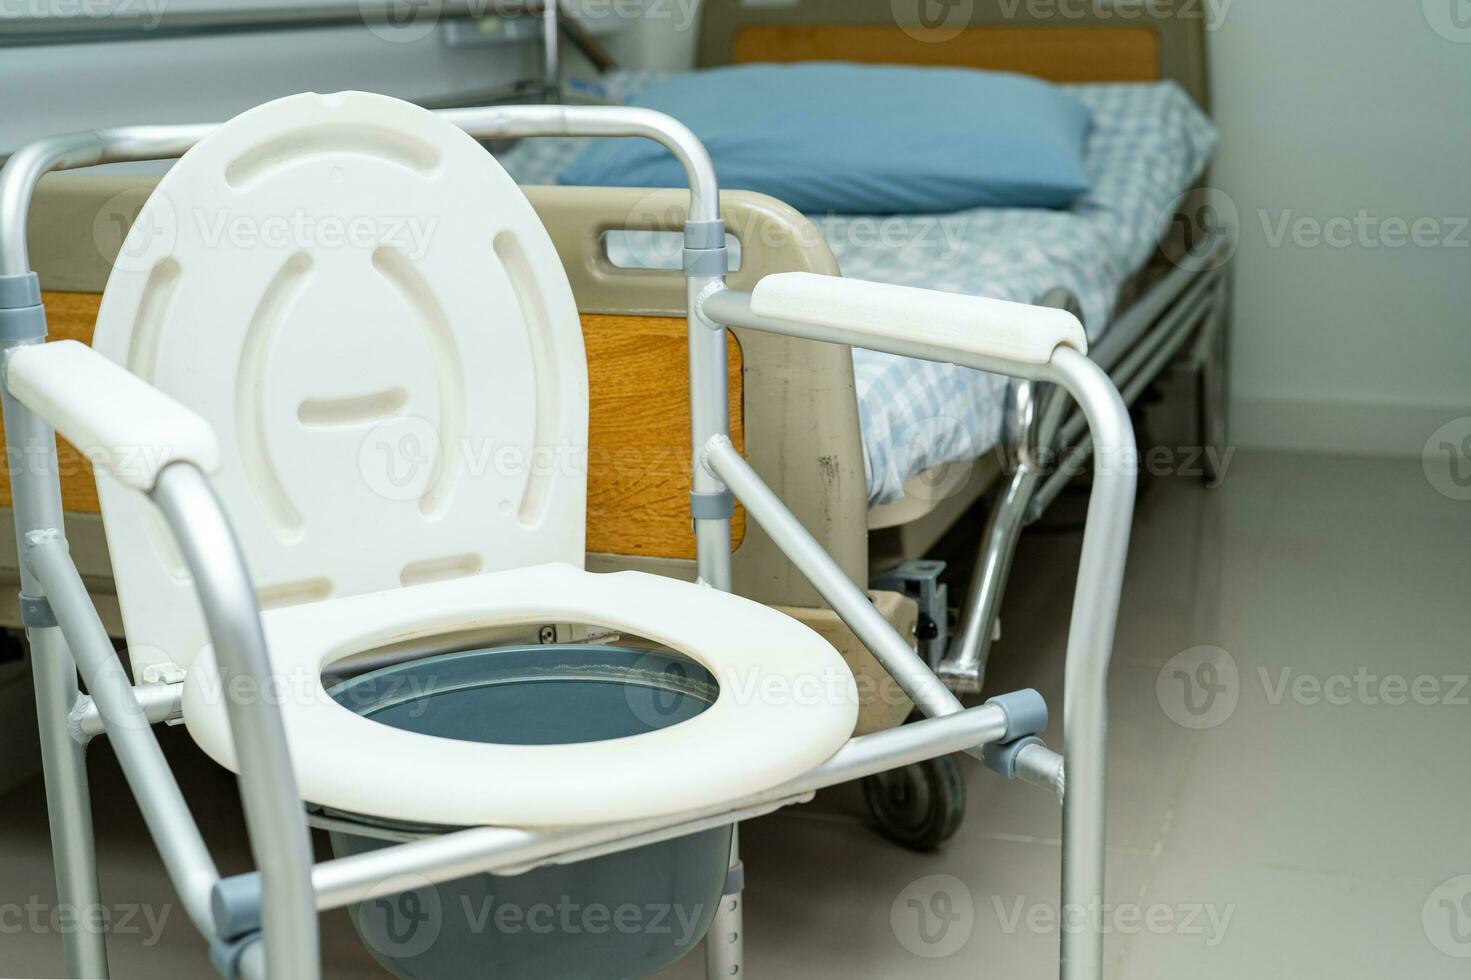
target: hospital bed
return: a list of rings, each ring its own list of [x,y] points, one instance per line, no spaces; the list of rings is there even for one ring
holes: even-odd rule
[[[1082,215],[977,214],[956,254],[906,262],[894,250],[858,244],[850,232],[857,218],[806,217],[760,194],[725,192],[721,210],[742,262],[730,280],[745,289],[772,271],[836,273],[1059,306],[1079,314],[1095,343],[1092,353],[1134,402],[1170,363],[1183,363],[1198,376],[1200,445],[1223,444],[1229,241],[1202,220],[1195,190],[1214,135],[1192,104],[1208,109],[1203,23],[1188,18],[1123,21],[1093,13],[1061,24],[977,9],[964,30],[939,45],[895,24],[889,4],[804,2],[778,7],[711,3],[701,24],[700,63],[818,59],[965,65],[1026,72],[1076,86],[1111,140],[1094,141],[1091,164],[1112,177]],[[1073,454],[1086,448],[1082,419],[1066,400],[1042,385],[737,328],[730,363],[731,434],[753,463],[854,582],[867,586],[876,605],[958,692],[979,691],[1017,538],[1080,469]],[[683,196],[675,191],[527,186],[527,192],[558,248],[580,308],[594,385],[588,525],[589,568],[633,568],[688,579],[696,574],[686,501],[671,488],[689,475],[679,414],[686,294],[678,272],[638,266],[645,244],[625,233],[662,231],[677,238],[685,217]],[[31,254],[44,286],[53,335],[89,339],[99,296],[124,235],[152,184],[151,178],[56,175],[42,182],[30,219]],[[789,612],[835,642],[857,675],[864,696],[857,731],[876,732],[903,722],[914,707],[771,539],[738,509],[733,520],[732,576],[736,591]],[[62,479],[72,526],[71,549],[113,635],[122,635],[90,469],[63,447]],[[931,550],[962,514],[987,493],[993,500],[973,579],[953,629]],[[511,174],[529,185],[550,181],[578,149],[575,143],[538,139],[504,155]],[[1144,184],[1128,166],[1140,120],[1169,175]],[[602,77],[602,93],[616,98],[650,79],[634,72]],[[0,599],[0,623],[18,625],[19,607]],[[0,576],[18,576],[18,557],[0,552]],[[938,433],[904,423],[947,416]],[[932,847],[944,829],[906,841]]]
[[[700,68],[755,62],[837,61],[988,68],[1034,75],[1064,85],[1091,109],[1094,121],[1084,163],[1095,185],[1067,211],[985,208],[951,214],[902,216],[812,215],[824,242],[808,242],[812,263],[833,261],[843,275],[1058,306],[1080,315],[1095,346],[1093,356],[1112,373],[1132,405],[1171,368],[1194,375],[1192,454],[1207,481],[1217,480],[1226,438],[1225,404],[1232,234],[1203,183],[1217,135],[1205,114],[1210,105],[1203,15],[1130,16],[1112,7],[1080,7],[1065,17],[1028,18],[1026,6],[982,3],[952,7],[939,22],[903,18],[901,8],[886,2],[802,0],[787,4],[711,3],[704,12],[699,43]],[[820,511],[833,520],[828,545],[867,568],[867,582],[918,600],[920,641],[926,656],[958,692],[980,691],[1016,540],[1080,470],[1082,419],[1054,393],[1034,385],[862,350],[853,351],[854,409],[793,419],[821,449],[803,449],[812,476],[820,465],[841,475],[811,488],[827,498]],[[939,563],[925,559],[962,514],[989,494],[990,519],[953,629]],[[550,183],[580,152],[578,143],[531,143],[507,156],[507,168],[525,184]],[[610,255],[625,265],[656,264],[673,256],[670,243],[630,236],[609,239]],[[669,77],[617,71],[600,78],[596,92],[616,102]],[[763,601],[804,603],[809,598],[777,574],[748,585]],[[836,443],[852,451],[854,428],[859,432],[858,460],[821,451]],[[841,364],[828,385],[850,383]],[[896,243],[884,244],[882,230],[897,225]]]

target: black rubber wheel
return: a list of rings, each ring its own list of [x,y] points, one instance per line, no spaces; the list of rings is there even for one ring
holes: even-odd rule
[[[965,789],[960,766],[954,756],[943,756],[863,778],[862,785],[872,827],[883,837],[910,850],[921,852],[933,851],[956,833],[961,823],[965,808]]]

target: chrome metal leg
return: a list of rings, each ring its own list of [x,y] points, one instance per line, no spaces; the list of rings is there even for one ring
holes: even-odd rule
[[[1028,463],[1019,463],[992,510],[981,539],[958,630],[937,670],[938,675],[958,694],[973,694],[981,691],[1005,585],[1008,579],[1017,543],[1026,520],[1028,505],[1040,471]]]
[[[71,910],[80,924],[94,920],[88,910],[100,907],[92,817],[83,746],[69,736],[67,718],[79,692],[74,661],[58,627],[28,628],[49,823],[56,877],[58,907]],[[83,927],[62,932],[66,972],[70,977],[103,978],[109,976],[104,932]]]
[[[739,976],[743,969],[743,898],[741,889],[722,895],[720,906],[705,937],[706,980],[715,980]],[[733,827],[729,866],[734,876],[740,876],[739,841],[738,827]]]
[[[1006,586],[1020,533],[1033,516],[1035,494],[1045,470],[1046,456],[1070,402],[1062,391],[1030,382],[1014,382],[1008,413],[1007,443],[1011,448],[1014,472],[993,506],[979,544],[976,561],[956,634],[936,672],[951,689],[961,694],[980,693]]]

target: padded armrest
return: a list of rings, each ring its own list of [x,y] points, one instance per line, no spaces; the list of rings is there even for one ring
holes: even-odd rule
[[[219,449],[213,429],[202,417],[94,350],[78,341],[67,340],[14,348],[5,363],[5,384],[14,397],[47,420],[95,465],[103,468],[127,486],[145,492],[151,491],[162,468],[169,463],[188,460],[209,474],[219,467]]]
[[[751,311],[759,315],[825,327],[841,328],[863,335],[927,344],[1014,362],[1042,365],[1049,361],[1056,347],[1066,345],[1086,354],[1087,337],[1077,318],[1067,311],[993,299],[809,273],[781,273],[763,277],[751,293]]]

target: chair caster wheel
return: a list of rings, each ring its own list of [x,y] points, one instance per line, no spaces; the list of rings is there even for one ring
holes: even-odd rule
[[[915,852],[933,851],[956,833],[961,823],[965,808],[965,789],[960,767],[954,755],[947,755],[866,777],[861,782],[873,829],[888,840]]]

